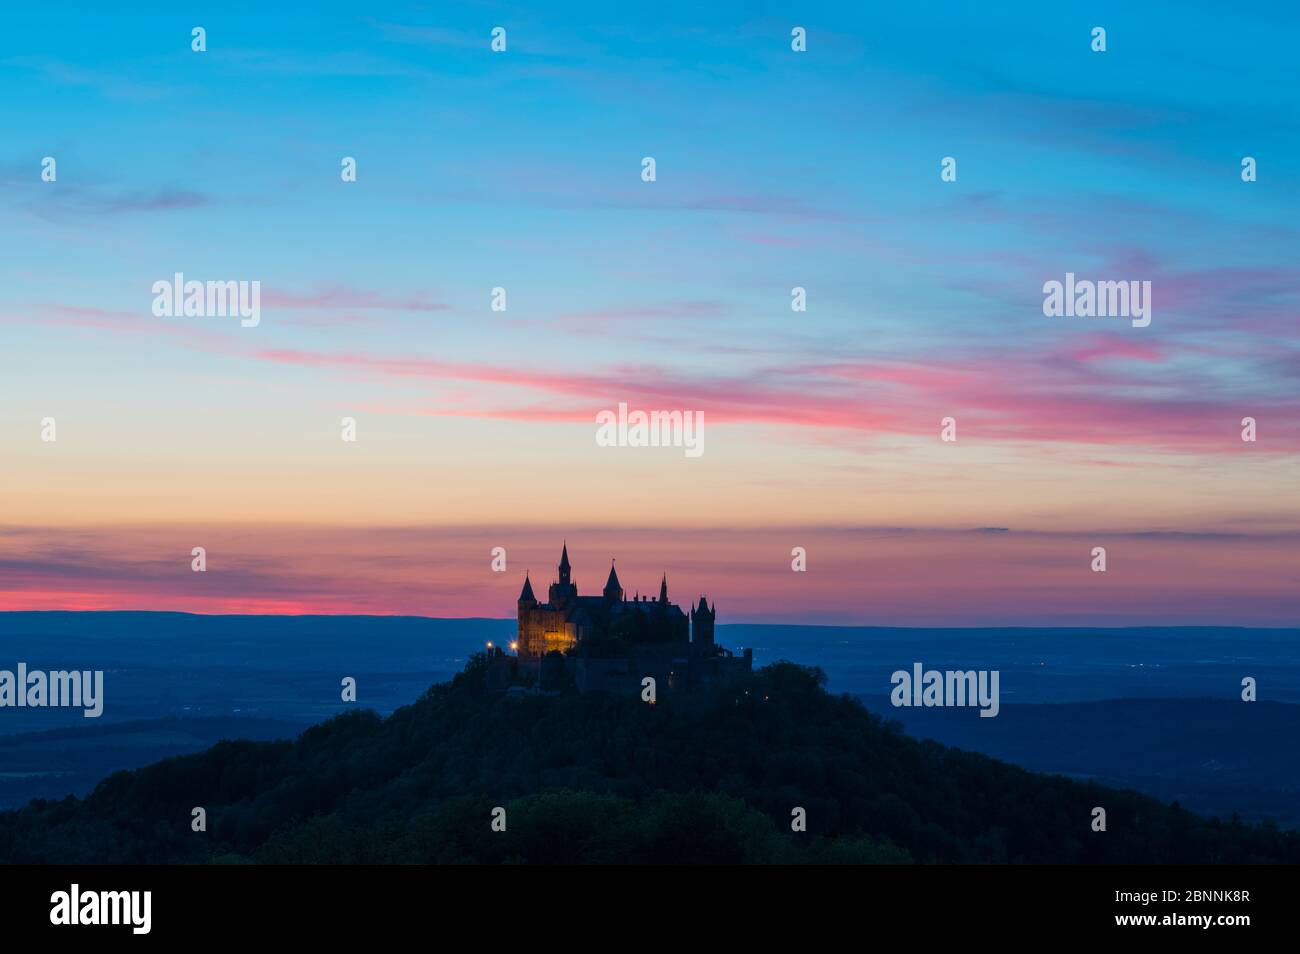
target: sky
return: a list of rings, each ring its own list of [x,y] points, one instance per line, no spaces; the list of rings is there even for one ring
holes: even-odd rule
[[[246,3],[10,10],[0,52],[0,608],[511,616],[525,569],[544,586],[566,538],[583,589],[599,589],[614,557],[627,589],[654,593],[665,571],[674,599],[715,598],[720,620],[921,625],[1296,624],[1300,602],[1300,132],[1300,13],[1282,4],[821,4],[321,4],[289,12]],[[1151,282],[1151,322],[1043,315],[1043,284],[1079,279]],[[192,281],[260,281],[261,318],[154,316],[152,285],[179,272]],[[595,415],[618,406],[704,414],[704,448],[597,446]],[[208,572],[191,572],[194,546],[207,549]],[[1107,51],[1091,50],[1093,27],[1106,28]],[[1242,181],[1242,157],[1256,159],[1257,181]],[[807,572],[791,570],[793,547],[807,551]],[[806,289],[807,311],[791,310],[792,288]],[[341,180],[342,158],[356,159],[356,182]],[[940,440],[943,418],[956,419],[956,441]],[[342,418],[356,419],[356,441],[341,440]],[[956,181],[940,178],[943,158],[956,158]],[[1256,441],[1242,441],[1243,417],[1256,419]],[[506,29],[506,51],[490,49],[495,26]],[[193,27],[206,30],[206,51],[191,50]],[[793,28],[806,30],[806,51],[791,50]]]

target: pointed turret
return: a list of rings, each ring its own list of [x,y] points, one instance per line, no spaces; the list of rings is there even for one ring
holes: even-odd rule
[[[520,595],[518,599],[519,603],[535,604],[537,602],[531,584],[528,574],[526,573],[525,581]]]
[[[603,593],[606,600],[612,602],[623,600],[623,590],[617,576],[613,561],[611,561],[611,569]]]
[[[668,600],[666,580],[666,572],[662,578],[659,598],[659,602],[661,605],[666,607]]]

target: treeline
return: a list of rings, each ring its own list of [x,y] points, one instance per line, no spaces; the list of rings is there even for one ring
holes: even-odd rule
[[[819,671],[786,663],[767,666],[737,688],[646,703],[604,696],[509,697],[485,691],[481,658],[449,684],[439,684],[386,719],[363,710],[314,726],[292,742],[223,742],[206,751],[108,777],[85,799],[34,803],[17,812],[0,813],[0,861],[15,863],[179,862],[270,863],[864,862],[1231,863],[1300,861],[1300,835],[1202,818],[1136,793],[1027,772],[995,760],[907,737],[848,697],[830,696]],[[1093,807],[1106,809],[1107,831],[1091,830]],[[194,807],[206,809],[206,832],[190,830]],[[806,832],[790,829],[795,808],[806,814]],[[504,808],[505,831],[490,825],[496,808]]]

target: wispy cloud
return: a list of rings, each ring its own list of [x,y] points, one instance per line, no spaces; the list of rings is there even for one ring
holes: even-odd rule
[[[26,55],[4,59],[3,64],[8,67],[35,72],[50,84],[92,89],[111,99],[148,102],[165,98],[173,91],[166,83],[153,79],[146,80],[129,78],[120,70],[84,66],[56,58]]]
[[[332,284],[317,287],[305,292],[294,292],[272,289],[268,289],[263,296],[263,302],[266,306],[307,310],[363,310],[429,312],[445,311],[451,309],[448,304],[432,300],[426,296],[415,296],[399,297],[372,290],[359,289],[339,284]]]

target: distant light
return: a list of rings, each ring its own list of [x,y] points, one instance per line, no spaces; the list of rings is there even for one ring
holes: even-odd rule
[[[510,650],[517,651],[518,647],[518,642],[511,642],[509,645]]]
[[[493,642],[489,641],[486,644],[486,648],[490,649],[493,648]]]

